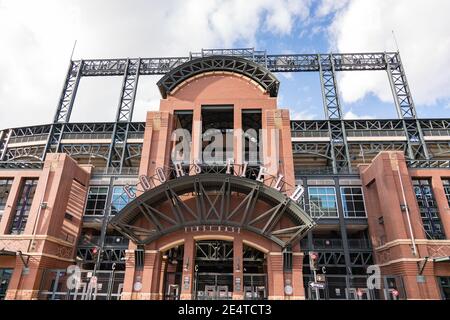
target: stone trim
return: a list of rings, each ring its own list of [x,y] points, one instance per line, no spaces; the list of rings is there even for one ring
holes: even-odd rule
[[[30,235],[0,235],[0,240],[12,240],[16,241],[25,240],[44,240],[65,246],[72,247],[74,246],[74,244],[64,240],[48,235],[34,235],[36,236]]]
[[[375,251],[379,251],[387,249],[395,246],[402,245],[411,245],[413,240],[409,239],[398,239],[387,243],[381,246],[374,248]],[[417,245],[449,245],[450,247],[450,240],[434,240],[420,239],[416,239],[415,241]]]

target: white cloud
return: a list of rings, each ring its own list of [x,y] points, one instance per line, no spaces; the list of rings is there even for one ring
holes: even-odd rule
[[[290,110],[290,119],[293,120],[310,120],[317,119],[317,114],[313,113],[311,109],[307,109],[309,110],[304,110],[300,111]]]
[[[366,119],[374,119],[374,117],[370,115],[359,115],[355,113],[351,110],[350,110],[345,113],[344,114],[343,118],[347,120],[351,120]]]
[[[315,13],[316,17],[320,17],[318,18],[324,17],[339,10],[343,8],[348,4],[349,0],[337,0],[339,1],[333,0],[322,0]]]
[[[425,105],[433,105],[450,96],[450,69],[448,65],[448,58],[450,54],[450,20],[447,15],[450,10],[450,1],[444,0],[423,1],[419,0],[369,0],[363,1],[351,0],[348,5],[335,12],[335,18],[329,29],[332,49],[341,52],[396,51],[391,31],[394,30],[400,46],[401,55],[413,96],[416,104]],[[370,93],[374,93],[383,101],[392,101],[392,97],[386,90],[387,75],[363,76],[354,73],[348,73],[341,76],[340,87],[344,101],[351,102],[358,100]],[[335,8],[328,7],[328,11]]]
[[[257,46],[256,35],[262,32],[280,35],[290,34],[296,21],[307,19],[311,0],[286,0],[280,1],[262,0],[252,1],[242,0],[214,1],[192,0],[169,0],[162,2],[137,0],[132,3],[116,0],[91,1],[81,0],[66,2],[54,0],[29,1],[21,0],[0,0],[0,42],[2,46],[0,53],[0,128],[46,123],[51,121],[59,98],[74,40],[78,40],[74,58],[105,58],[126,57],[187,56],[189,52],[212,47]],[[145,103],[152,104],[147,110],[153,109],[159,98],[156,86],[147,83],[140,92],[137,103],[142,115]],[[94,97],[92,105],[86,108],[92,116],[99,118],[105,113],[115,114],[116,102],[106,110],[97,106],[98,101]],[[104,94],[117,95],[116,88],[102,88]]]

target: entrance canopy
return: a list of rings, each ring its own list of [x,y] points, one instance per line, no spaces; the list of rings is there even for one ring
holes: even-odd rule
[[[244,229],[268,238],[284,247],[303,237],[309,229],[313,227],[315,223],[303,210],[298,204],[281,192],[258,181],[238,176],[223,174],[208,173],[181,177],[166,182],[145,192],[130,203],[117,214],[110,222],[113,227],[139,245],[147,244],[164,235],[184,228],[188,230],[198,230],[206,226],[224,226],[236,231]]]

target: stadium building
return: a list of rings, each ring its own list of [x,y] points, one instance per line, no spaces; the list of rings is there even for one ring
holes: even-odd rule
[[[418,119],[399,53],[327,54],[298,54],[274,55],[251,49],[211,50],[192,53],[188,57],[87,60],[71,61],[54,118],[50,124],[4,129],[0,133],[0,299],[253,299],[450,299],[450,119]],[[335,73],[343,71],[373,71],[386,71],[397,113],[398,119],[343,120]],[[80,79],[94,77],[123,77],[115,123],[72,123],[70,119]],[[319,72],[326,120],[292,120],[288,110],[278,108],[277,97],[280,82],[275,75],[282,72]],[[162,75],[157,84],[162,95],[158,111],[148,111],[145,122],[132,122],[132,115],[139,78],[147,75]],[[213,161],[203,161],[202,155],[213,147]],[[181,140],[175,132],[184,132]]]

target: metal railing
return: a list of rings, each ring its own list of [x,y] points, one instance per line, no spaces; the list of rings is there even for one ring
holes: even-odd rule
[[[120,168],[110,167],[95,167],[93,170],[93,175],[119,175],[117,174],[124,175],[138,175],[139,173],[139,167],[122,167],[121,171]]]
[[[126,238],[122,236],[106,236],[104,242],[103,246],[120,247],[128,247],[129,240]],[[82,236],[78,244],[79,247],[86,247],[97,246],[101,244],[101,237],[99,236]]]
[[[413,168],[450,168],[450,160],[407,160],[406,162],[408,167]]]
[[[80,284],[77,289],[70,289],[66,286],[72,281],[68,278],[71,276],[65,269],[46,269],[43,273],[39,293],[39,300],[120,300],[123,288],[123,284],[125,275],[125,271],[110,271],[104,270],[96,271],[95,275],[97,279],[94,284],[90,281],[93,274],[93,270],[81,270]]]
[[[329,137],[329,133],[327,129],[326,131],[291,131],[291,137]]]
[[[404,131],[400,130],[348,130],[347,132],[347,136],[350,137],[392,137],[390,136],[397,137],[404,137],[406,138]]]
[[[21,161],[0,161],[0,169],[10,169],[14,170],[21,169],[42,169],[44,163],[40,161],[25,161],[27,162]]]
[[[43,143],[46,143],[48,135],[49,134],[42,134],[40,135],[27,136],[15,137],[11,137],[8,143],[8,144],[23,143],[34,142],[39,141]]]
[[[312,249],[343,249],[343,243],[342,239],[312,239]],[[370,250],[372,247],[370,241],[366,239],[348,239],[347,242],[348,248],[351,250]],[[301,245],[302,249],[308,249],[308,241],[306,238],[301,240]]]
[[[450,136],[450,130],[443,129],[441,130],[432,129],[432,130],[423,129],[423,134],[426,136]]]
[[[296,168],[295,170],[295,174],[296,178],[298,178],[303,175],[334,175],[333,169],[330,165],[326,167],[312,167],[310,168],[306,167]],[[359,171],[358,170],[357,168],[342,168],[339,170],[339,174],[355,174]]]

